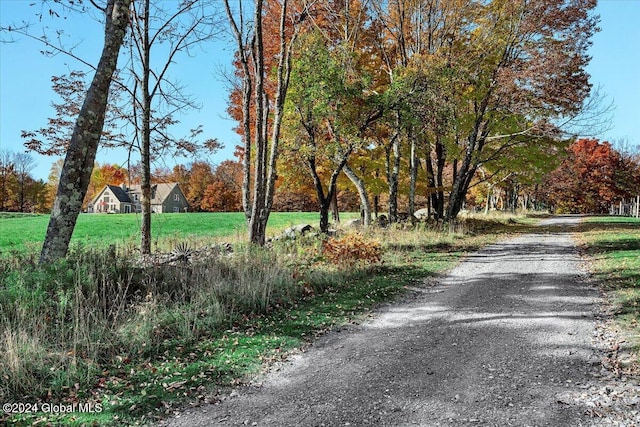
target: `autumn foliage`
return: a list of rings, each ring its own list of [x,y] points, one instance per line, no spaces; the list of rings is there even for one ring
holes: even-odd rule
[[[566,158],[558,168],[547,176],[544,183],[547,201],[552,209],[561,213],[608,213],[610,205],[625,199],[635,197],[640,189],[640,163],[631,156],[625,156],[616,150],[607,142],[601,142],[595,139],[578,139],[568,149]]]

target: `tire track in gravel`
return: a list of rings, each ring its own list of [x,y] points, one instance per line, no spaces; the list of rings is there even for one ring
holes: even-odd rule
[[[598,291],[585,280],[574,244],[569,233],[559,232],[524,235],[489,246],[469,257],[434,286],[424,286],[402,301],[381,309],[371,321],[356,327],[327,334],[308,350],[267,375],[260,384],[240,388],[219,403],[198,407],[163,422],[163,426],[205,426],[238,425],[276,426],[410,426],[572,426],[595,425],[584,404],[562,397],[593,385],[600,355],[591,340],[594,329],[594,313],[599,303]],[[543,224],[565,226],[577,223],[577,218],[553,218]]]

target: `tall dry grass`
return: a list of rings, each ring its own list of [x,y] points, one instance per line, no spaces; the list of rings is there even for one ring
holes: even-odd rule
[[[144,357],[160,350],[174,340],[187,341],[194,340],[232,322],[237,316],[266,312],[275,303],[286,304],[304,291],[279,252],[245,248],[230,255],[193,263],[139,265],[131,254],[107,250],[101,251],[85,249],[72,252],[66,260],[49,266],[39,266],[31,259],[14,259],[3,264],[0,274],[0,400],[9,401],[21,397],[44,398],[70,387],[90,387],[97,371],[118,357]]]

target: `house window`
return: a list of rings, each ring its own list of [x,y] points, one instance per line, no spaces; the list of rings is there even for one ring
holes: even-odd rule
[[[174,201],[179,201],[180,199],[178,194],[174,194]]]
[[[134,201],[138,201],[139,199],[139,198],[138,194],[134,194]]]
[[[180,211],[179,207],[174,207],[173,210],[174,213],[179,213]]]
[[[105,196],[104,199],[104,203],[108,203],[110,202],[110,198]]]
[[[104,194],[105,196],[109,196],[110,195],[109,191],[105,191]]]

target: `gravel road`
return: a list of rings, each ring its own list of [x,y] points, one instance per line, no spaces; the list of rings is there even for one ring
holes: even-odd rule
[[[559,227],[557,232],[530,234],[492,245],[470,256],[435,285],[425,285],[403,300],[379,310],[372,320],[362,325],[327,334],[307,350],[266,375],[259,384],[242,387],[218,403],[194,408],[163,422],[164,426],[224,426],[241,425],[272,426],[410,426],[574,426],[599,425],[591,403],[572,398],[585,390],[598,390],[601,354],[592,342],[599,295],[586,279],[570,236]],[[542,225],[569,226],[578,222],[577,218],[552,218]]]

